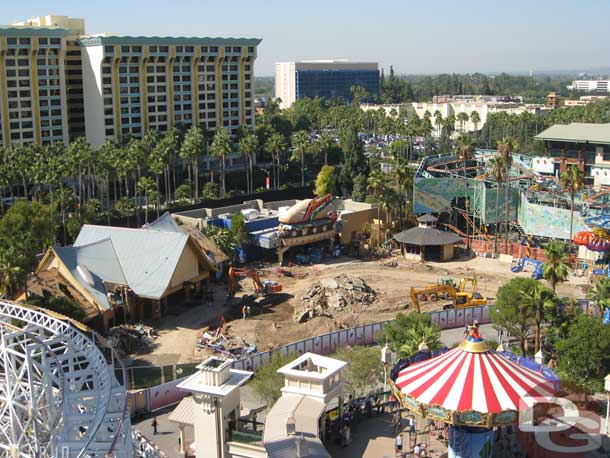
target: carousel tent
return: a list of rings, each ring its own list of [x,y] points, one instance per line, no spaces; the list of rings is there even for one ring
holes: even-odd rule
[[[535,372],[512,361],[498,353],[491,351],[485,341],[473,342],[465,340],[460,346],[437,357],[411,365],[399,372],[394,384],[400,392],[407,407],[426,414],[451,423],[494,426],[515,422],[517,412],[526,409],[532,404],[535,397],[551,397],[556,391],[556,384],[546,374]]]

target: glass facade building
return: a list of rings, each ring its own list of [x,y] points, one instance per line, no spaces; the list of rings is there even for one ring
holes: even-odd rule
[[[332,98],[342,98],[346,100],[351,100],[352,96],[351,89],[354,86],[362,86],[369,94],[376,95],[379,93],[379,74],[378,70],[370,70],[364,69],[358,70],[344,69],[322,69],[318,70],[296,70],[295,75],[295,82],[296,98],[298,99],[307,97],[311,98],[315,97]]]

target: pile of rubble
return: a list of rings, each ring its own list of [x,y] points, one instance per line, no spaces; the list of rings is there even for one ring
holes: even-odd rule
[[[158,336],[154,328],[140,324],[135,325],[123,324],[109,329],[107,339],[113,348],[122,356],[140,352],[145,352],[151,349],[154,341]]]
[[[215,331],[204,331],[198,339],[197,343],[197,347],[203,349],[209,349],[226,357],[234,359],[240,359],[250,354],[254,353],[258,350],[255,345],[251,345],[247,343],[240,337],[234,337],[222,332],[222,328],[219,328]]]
[[[367,285],[363,279],[342,274],[331,279],[324,279],[309,289],[305,295],[301,299],[304,306],[296,311],[295,318],[296,322],[304,322],[314,317],[323,315],[332,317],[333,311],[341,311],[347,309],[352,309],[355,305],[366,308],[374,303],[377,297],[377,292]]]

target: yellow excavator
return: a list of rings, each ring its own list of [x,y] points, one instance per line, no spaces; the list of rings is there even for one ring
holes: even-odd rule
[[[419,296],[424,295],[428,297],[434,295],[439,298],[451,299],[451,303],[446,305],[444,308],[460,308],[487,305],[487,299],[476,291],[476,278],[472,277],[473,278],[461,279],[458,290],[449,284],[445,284],[431,285],[418,288],[412,287],[410,291],[411,304],[417,312],[420,312]],[[473,292],[466,292],[465,288],[468,283],[472,284],[473,288]]]

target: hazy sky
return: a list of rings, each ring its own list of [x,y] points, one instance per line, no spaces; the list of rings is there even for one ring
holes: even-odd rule
[[[257,37],[263,39],[255,68],[257,75],[271,75],[274,71],[274,62],[283,61],[334,58],[375,61],[387,68],[392,64],[398,73],[480,72],[610,68],[610,1],[606,0],[366,0],[257,0],[62,0],[0,0],[4,24],[32,16],[53,13],[85,18],[88,33],[109,31],[127,35],[215,36]]]

